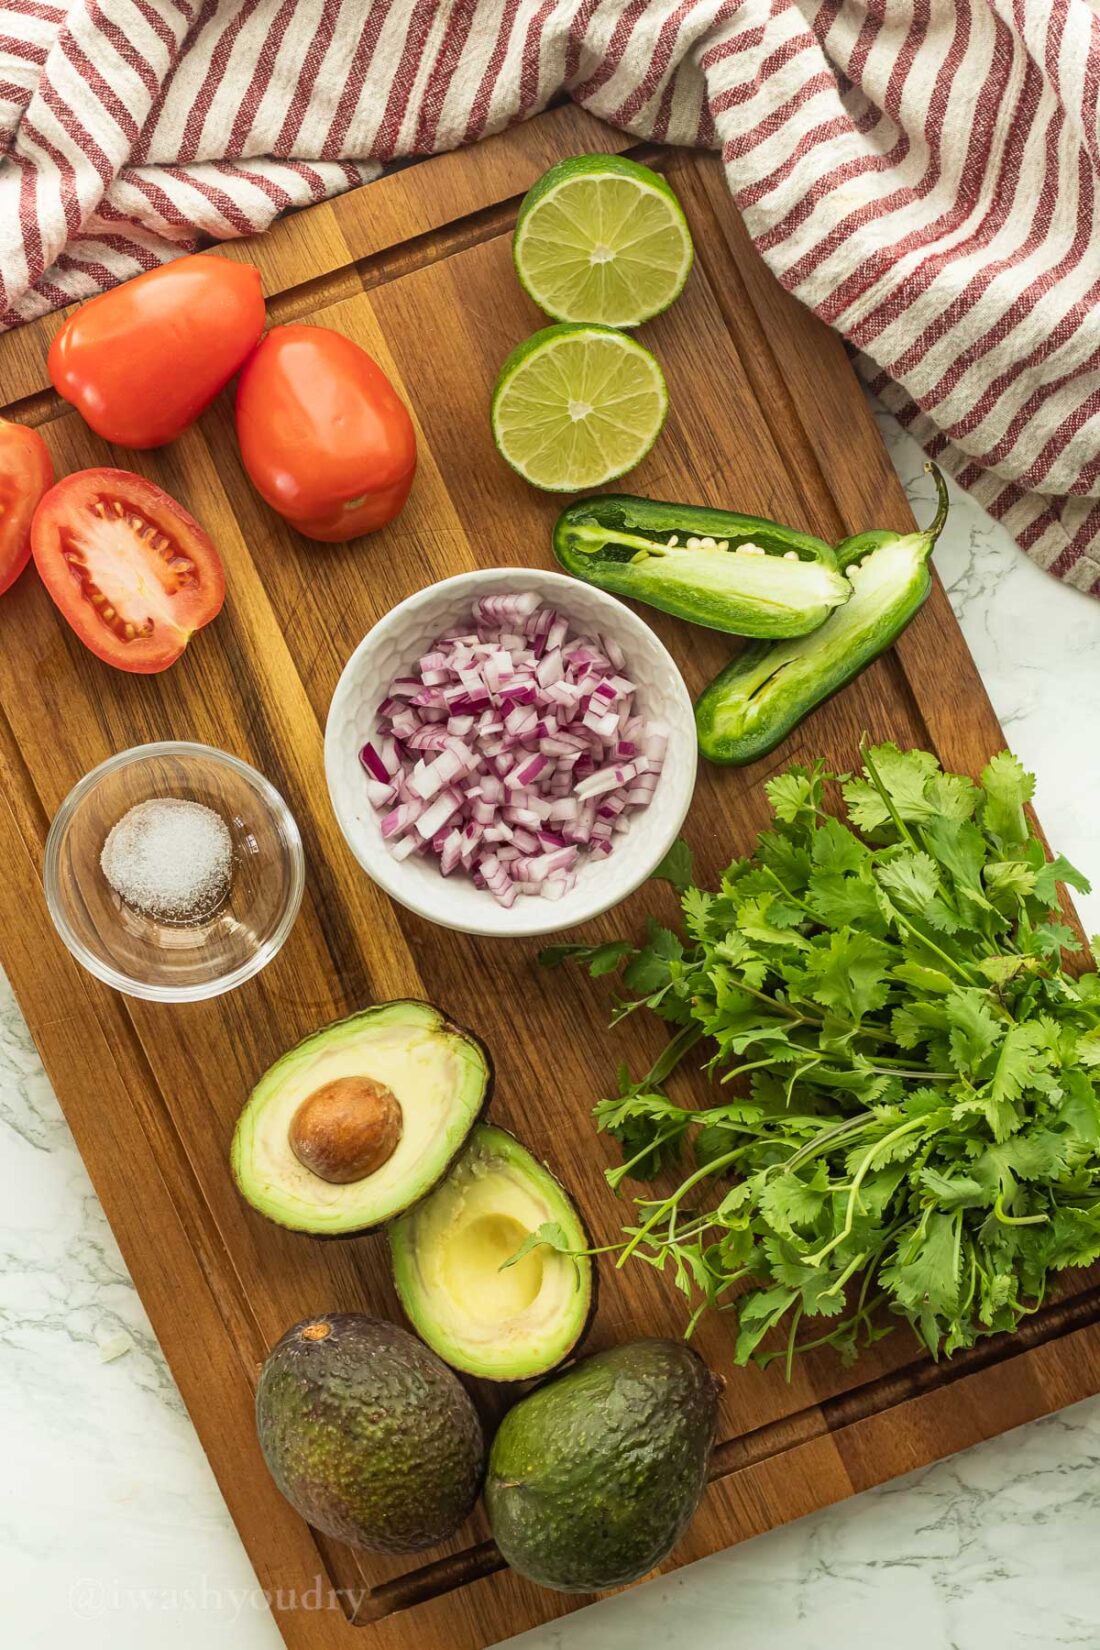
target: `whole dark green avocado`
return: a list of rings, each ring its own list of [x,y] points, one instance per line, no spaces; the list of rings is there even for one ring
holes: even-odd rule
[[[484,1472],[485,1446],[480,1420],[466,1389],[435,1354],[401,1327],[362,1314],[334,1313],[303,1321],[285,1333],[263,1364],[256,1395],[257,1432],[264,1458],[280,1491],[309,1524],[334,1537],[372,1551],[399,1553],[429,1548],[453,1535],[475,1503]]]
[[[638,1580],[666,1557],[686,1529],[703,1493],[716,1424],[719,1383],[695,1352],[682,1342],[649,1339],[623,1345],[583,1360],[569,1372],[522,1400],[505,1416],[491,1450],[485,1498],[494,1537],[508,1564],[532,1581],[564,1592],[597,1592]]]

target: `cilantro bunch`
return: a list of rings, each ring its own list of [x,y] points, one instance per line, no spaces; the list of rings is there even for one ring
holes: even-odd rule
[[[1100,981],[1094,971],[1074,978],[1061,964],[1080,942],[1058,916],[1058,882],[1089,886],[1062,857],[1049,860],[1024,811],[1034,782],[1007,752],[991,760],[979,782],[942,772],[931,754],[886,745],[865,749],[862,776],[839,780],[847,821],[824,807],[831,774],[797,767],[766,785],[775,818],[750,857],[732,863],[714,892],[690,885],[690,858],[681,845],[663,871],[682,886],[683,937],[651,923],[644,946],[556,947],[543,961],[581,958],[597,976],[625,966],[626,1012],[645,1006],[676,1028],[663,1056],[640,1083],[621,1072],[620,1094],[596,1106],[598,1125],[622,1142],[625,1162],[609,1179],[651,1178],[678,1163],[681,1182],[666,1195],[641,1198],[618,1251],[672,1273],[697,1315],[712,1306],[737,1320],[737,1362],[759,1361],[831,1344],[848,1361],[903,1317],[934,1356],[970,1346],[982,1335],[1012,1329],[1043,1301],[1053,1273],[1100,1257]],[[700,1055],[719,1088],[705,1111],[676,1104],[663,1087],[676,1064]]]

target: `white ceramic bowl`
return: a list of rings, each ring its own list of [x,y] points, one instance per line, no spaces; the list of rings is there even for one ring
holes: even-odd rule
[[[692,703],[678,668],[655,633],[620,600],[559,572],[497,567],[448,578],[405,599],[373,627],[350,658],[332,699],[326,726],[325,757],[328,788],[338,822],[360,865],[392,898],[429,921],[467,933],[497,937],[538,936],[574,927],[617,905],[651,874],[677,837],[691,802],[698,763]],[[381,838],[380,817],[371,806],[357,753],[377,732],[377,708],[394,678],[406,673],[433,641],[469,615],[474,600],[485,595],[532,590],[570,620],[572,630],[609,634],[626,655],[626,674],[638,685],[638,707],[648,718],[666,721],[671,731],[668,753],[653,799],[645,809],[633,813],[630,829],[617,838],[613,854],[588,862],[583,859],[575,888],[557,901],[523,895],[507,910],[460,872],[444,878],[434,857],[396,860]]]

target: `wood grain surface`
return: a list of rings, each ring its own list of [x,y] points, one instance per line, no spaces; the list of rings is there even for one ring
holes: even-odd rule
[[[663,1034],[643,1021],[608,1030],[609,993],[584,979],[538,971],[535,943],[483,941],[435,929],[397,909],[362,875],[343,842],[326,799],[320,734],[341,666],[372,623],[408,594],[439,578],[484,564],[552,565],[548,533],[560,502],[529,489],[494,454],[486,413],[499,362],[541,319],[513,279],[509,238],[520,196],[546,165],[568,153],[628,147],[628,140],[566,107],[460,154],[430,161],[283,222],[262,239],[224,249],[263,270],[272,320],[304,319],[347,333],[380,360],[414,410],[422,462],[409,507],[387,532],[329,549],[304,542],[262,504],[240,468],[227,395],[172,447],[147,455],[107,448],[50,391],[44,361],[57,316],[0,338],[0,395],[10,414],[40,426],[61,471],[105,463],[142,472],[182,500],[216,538],[227,566],[226,609],[163,677],[131,678],[100,665],[68,631],[31,573],[0,604],[0,753],[6,778],[0,818],[0,951],[67,1117],[240,1532],[291,1650],[477,1650],[586,1602],[539,1590],[502,1569],[480,1511],[450,1546],[412,1560],[358,1554],[316,1536],[276,1493],[258,1453],[251,1416],[255,1375],[266,1350],[291,1323],[320,1310],[365,1310],[399,1318],[382,1238],[323,1244],[272,1227],[237,1199],[225,1161],[236,1114],[260,1072],[299,1037],[367,1003],[399,995],[427,996],[488,1041],[499,1073],[492,1114],[549,1162],[576,1197],[598,1242],[613,1237],[624,1213],[602,1179],[614,1151],[594,1134],[589,1112],[623,1058],[640,1068]],[[77,778],[113,751],[168,736],[210,742],[251,761],[275,782],[300,822],[308,856],[307,896],[291,941],[261,977],[216,1002],[168,1008],[116,996],[83,973],[52,932],[39,884],[47,823]],[[830,539],[872,524],[905,527],[912,518],[839,341],[777,287],[748,246],[715,158],[664,150],[655,158],[682,196],[699,255],[683,299],[641,333],[667,371],[672,407],[664,436],[628,485],[652,496],[720,504],[799,524]],[[1012,1340],[993,1340],[948,1365],[933,1365],[900,1330],[846,1371],[829,1352],[806,1357],[787,1386],[779,1367],[733,1373],[726,1326],[704,1321],[696,1344],[727,1381],[712,1487],[669,1569],[1094,1392],[1100,1348],[1100,1289],[1086,1274]],[[687,833],[704,879],[745,848],[766,817],[762,781],[792,760],[817,756],[850,768],[861,732],[934,749],[946,765],[974,772],[1005,742],[940,586],[899,645],[767,760],[744,772],[702,772]],[[660,1278],[641,1267],[604,1274],[589,1351],[641,1333],[679,1333],[681,1304]],[[722,638],[646,612],[697,691],[729,654]],[[583,932],[593,940],[635,931],[648,911],[672,919],[672,893],[653,885]],[[490,1422],[508,1396],[486,1385],[475,1392]]]

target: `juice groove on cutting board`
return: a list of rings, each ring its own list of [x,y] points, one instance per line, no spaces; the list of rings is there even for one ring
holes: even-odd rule
[[[314,1535],[273,1489],[254,1439],[251,1396],[262,1356],[289,1324],[319,1310],[365,1310],[399,1319],[383,1238],[323,1244],[276,1229],[237,1200],[225,1159],[236,1114],[259,1073],[300,1036],[371,1001],[404,994],[429,998],[488,1042],[498,1070],[493,1119],[515,1130],[573,1191],[597,1242],[613,1238],[624,1212],[601,1178],[616,1150],[595,1136],[588,1112],[624,1057],[639,1070],[663,1033],[641,1019],[608,1031],[609,984],[536,967],[537,942],[486,942],[432,928],[392,906],[360,873],[332,820],[323,779],[321,729],[342,664],[375,619],[425,583],[483,564],[552,565],[548,534],[560,502],[529,489],[493,452],[486,408],[497,368],[511,347],[542,322],[512,275],[509,241],[519,197],[548,164],[568,153],[630,147],[628,139],[565,107],[460,154],[435,159],[285,221],[262,239],[223,250],[263,269],[272,320],[309,319],[345,332],[375,355],[408,400],[419,428],[422,464],[409,506],[392,528],[354,546],[308,546],[266,509],[241,472],[226,396],[171,448],[141,455],[105,447],[50,390],[44,361],[57,316],[0,338],[0,379],[9,415],[40,426],[61,471],[105,463],[140,471],[173,492],[211,531],[227,564],[227,608],[165,676],[140,679],[109,671],[79,645],[30,574],[0,602],[0,757],[7,777],[0,817],[0,950],[63,1107],[243,1539],[291,1650],[475,1650],[583,1605],[503,1572],[480,1511],[449,1547],[407,1559],[360,1555]],[[283,953],[256,981],[215,1002],[170,1008],[118,998],[82,973],[52,933],[38,881],[47,823],[73,782],[112,751],[167,736],[208,741],[255,763],[283,792],[303,828],[310,875],[301,918]],[[684,203],[699,257],[679,303],[640,333],[667,373],[672,406],[663,439],[623,485],[648,495],[728,506],[799,524],[830,539],[872,524],[905,527],[912,517],[838,340],[779,289],[755,256],[730,205],[717,157],[632,150],[665,169]],[[1074,1274],[1067,1295],[1030,1319],[1023,1333],[937,1367],[900,1330],[846,1372],[829,1352],[805,1358],[788,1388],[778,1367],[733,1373],[726,1327],[705,1320],[696,1344],[727,1379],[713,1484],[672,1568],[1092,1393],[1100,1361],[1100,1293],[1095,1274]],[[794,760],[823,756],[842,770],[855,764],[860,733],[934,749],[946,766],[974,772],[1005,742],[940,586],[897,648],[756,768],[702,773],[687,831],[703,881],[746,848],[767,817],[762,781]],[[678,1333],[684,1317],[675,1290],[640,1265],[618,1274],[601,1260],[600,1309],[587,1350],[640,1334]],[[647,611],[696,692],[729,655],[723,639]],[[673,918],[671,891],[654,884],[584,932],[594,940],[636,931],[646,911]],[[486,1385],[476,1392],[490,1418],[505,1400]],[[345,1590],[336,1608],[317,1609],[328,1588]]]

